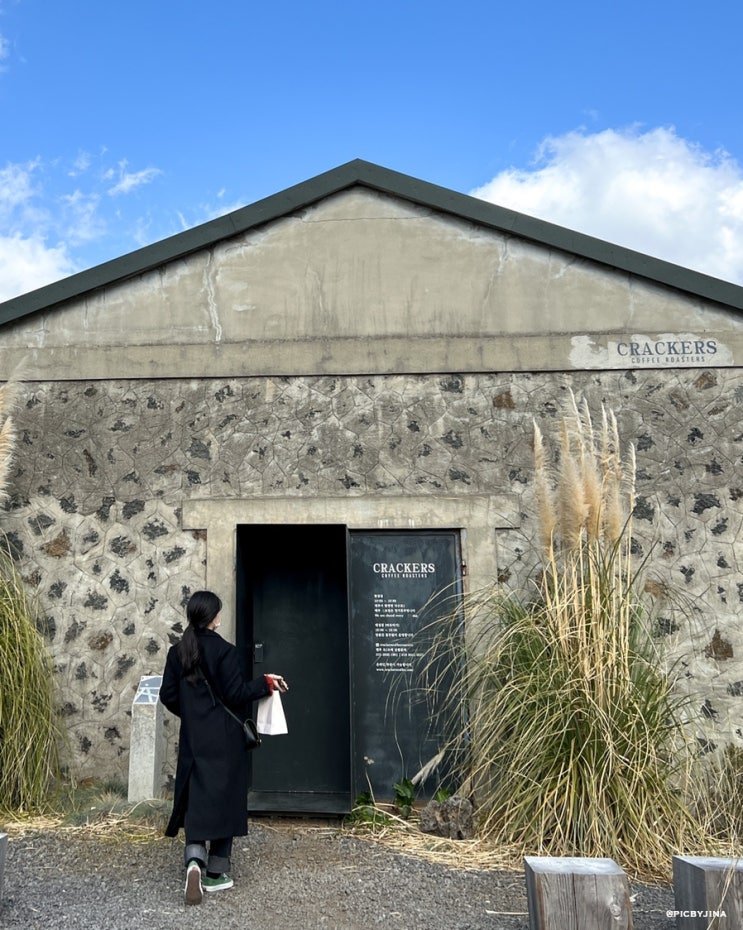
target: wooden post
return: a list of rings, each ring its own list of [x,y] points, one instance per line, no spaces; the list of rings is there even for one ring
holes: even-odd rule
[[[525,869],[530,930],[634,930],[628,881],[625,872],[611,859],[576,857],[525,857]]]
[[[743,862],[737,859],[704,857],[673,856],[673,873],[677,930],[739,930],[743,925]]]

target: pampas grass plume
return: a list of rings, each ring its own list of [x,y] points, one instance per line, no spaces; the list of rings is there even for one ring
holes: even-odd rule
[[[558,497],[559,533],[563,546],[568,549],[577,549],[581,544],[587,513],[587,506],[584,487],[579,464],[574,454],[571,439],[571,433],[567,420],[563,420],[561,431],[561,456],[557,491]]]
[[[556,525],[556,517],[554,499],[546,463],[543,435],[535,420],[533,421],[534,433],[535,491],[537,507],[537,516],[540,534],[541,545],[543,553],[549,555],[552,550]]]

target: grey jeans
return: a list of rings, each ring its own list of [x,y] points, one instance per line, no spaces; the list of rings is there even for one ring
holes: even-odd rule
[[[194,840],[187,837],[184,853],[184,862],[186,866],[192,860],[198,861],[201,867],[212,873],[229,873],[231,866],[231,854],[233,837],[208,840]]]

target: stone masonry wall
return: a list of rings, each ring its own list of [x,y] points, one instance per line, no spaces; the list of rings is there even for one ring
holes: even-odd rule
[[[28,383],[19,417],[18,458],[5,525],[24,577],[39,601],[42,629],[54,659],[60,710],[69,726],[71,767],[80,775],[127,777],[130,705],[141,675],[161,673],[167,648],[183,631],[185,603],[191,591],[205,584],[204,534],[179,529],[181,503],[189,497],[244,498],[268,496],[457,495],[510,491],[522,496],[522,526],[499,536],[498,581],[519,590],[526,584],[535,564],[532,486],[532,417],[549,439],[554,435],[570,388],[598,415],[604,402],[617,412],[622,442],[636,444],[638,494],[633,533],[637,556],[649,555],[649,590],[658,602],[658,629],[679,661],[680,686],[691,689],[712,743],[743,742],[741,715],[743,678],[743,374],[727,369],[546,374],[510,374]]]

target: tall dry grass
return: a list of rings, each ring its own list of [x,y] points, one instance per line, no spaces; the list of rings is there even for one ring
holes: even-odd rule
[[[59,768],[59,725],[55,710],[51,661],[35,622],[35,612],[6,540],[0,538],[0,810],[7,812],[27,811],[42,808],[55,782]],[[7,498],[16,440],[13,410],[19,394],[20,366],[9,381],[0,388],[0,503]]]
[[[55,786],[59,771],[59,745],[61,736],[55,707],[51,661],[42,638],[33,621],[34,609],[28,598],[23,581],[7,551],[0,551],[0,810],[6,813],[41,810]]]
[[[469,597],[465,606],[468,630],[466,658],[448,638],[437,652],[454,654],[453,662],[463,670],[463,694],[470,712],[467,730],[450,734],[449,757],[459,760],[458,778],[474,796],[483,836],[520,854],[613,857],[632,873],[646,877],[667,876],[673,853],[703,849],[709,836],[699,804],[695,749],[685,725],[688,714],[651,634],[642,581],[643,565],[634,565],[631,540],[635,463],[632,446],[622,455],[615,416],[604,409],[597,429],[586,406],[573,403],[560,425],[556,451],[549,448],[536,422],[534,426],[535,495],[542,569],[533,590],[521,599],[496,587]],[[431,675],[426,687],[437,690],[436,675]]]

